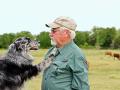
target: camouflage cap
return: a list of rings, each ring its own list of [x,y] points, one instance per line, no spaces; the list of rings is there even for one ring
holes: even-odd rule
[[[77,26],[74,20],[68,17],[63,16],[59,17],[52,22],[53,23],[45,24],[47,27],[53,28],[64,27],[69,29],[75,31],[75,30]]]

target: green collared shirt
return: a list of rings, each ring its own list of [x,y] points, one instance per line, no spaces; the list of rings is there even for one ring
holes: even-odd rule
[[[43,76],[42,85],[42,89],[40,90],[89,90],[90,86],[89,88],[88,76],[88,73],[86,61],[85,57],[80,48],[73,42],[70,43],[66,45],[62,48],[58,48],[59,54],[54,58],[53,62],[50,66],[50,67],[45,70]],[[45,57],[46,59],[54,47],[50,48],[48,52]]]

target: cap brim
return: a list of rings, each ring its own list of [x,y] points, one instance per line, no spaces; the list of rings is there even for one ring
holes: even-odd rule
[[[55,23],[48,23],[50,24],[45,24],[46,27],[51,28],[57,28],[61,26]]]

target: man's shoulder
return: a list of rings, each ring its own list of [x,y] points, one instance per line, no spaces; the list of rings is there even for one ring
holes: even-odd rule
[[[70,47],[72,51],[74,51],[78,53],[79,52],[81,52],[81,50],[74,42]]]
[[[71,47],[71,49],[75,56],[84,56],[84,54],[81,48],[80,48],[75,44],[74,43]]]

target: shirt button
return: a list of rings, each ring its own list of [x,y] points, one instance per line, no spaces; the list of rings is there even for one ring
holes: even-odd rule
[[[47,80],[47,77],[45,77],[45,80]]]

